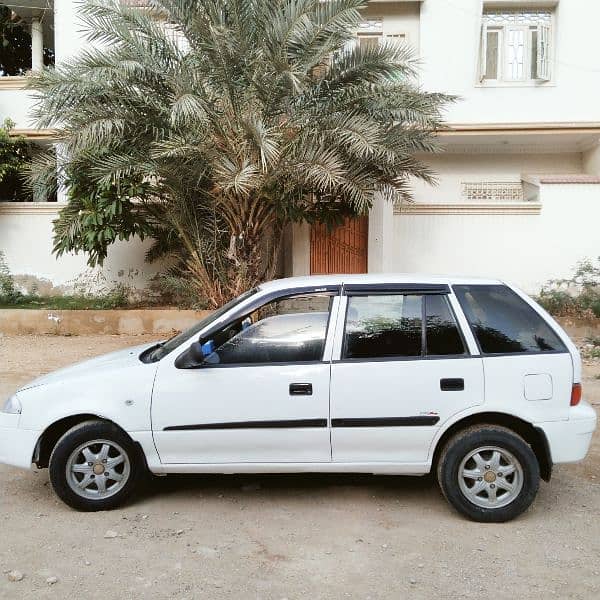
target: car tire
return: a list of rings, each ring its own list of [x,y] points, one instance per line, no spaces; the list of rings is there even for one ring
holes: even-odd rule
[[[519,435],[507,428],[494,425],[478,425],[459,432],[448,441],[441,453],[437,467],[438,482],[445,498],[458,512],[475,521],[482,522],[504,522],[513,519],[525,511],[533,502],[539,487],[540,473],[538,461],[532,449]]]
[[[80,511],[91,511],[110,510],[122,504],[133,492],[140,477],[144,470],[144,463],[139,450],[126,433],[112,423],[99,420],[90,420],[77,425],[66,432],[58,441],[51,454],[49,466],[50,481],[57,495],[69,506]]]

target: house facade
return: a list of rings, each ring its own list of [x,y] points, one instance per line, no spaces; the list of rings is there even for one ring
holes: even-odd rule
[[[600,59],[600,38],[594,33],[600,18],[600,4],[583,0],[491,1],[479,0],[369,1],[357,34],[357,44],[375,44],[388,38],[413,45],[422,62],[420,84],[429,91],[439,91],[459,96],[444,115],[449,127],[439,133],[444,152],[422,157],[439,174],[437,187],[414,182],[414,201],[395,205],[378,200],[368,215],[331,233],[319,226],[297,225],[290,229],[283,263],[286,275],[332,272],[418,271],[502,277],[535,294],[548,279],[567,277],[579,260],[600,256]],[[145,244],[138,242],[116,244],[102,270],[90,273],[82,256],[52,257],[51,252],[51,224],[65,198],[60,195],[56,203],[0,203],[0,246],[11,270],[23,282],[64,290],[83,277],[143,287],[159,268],[143,263]],[[85,43],[78,29],[74,0],[22,0],[12,9],[30,24],[32,35],[32,68],[40,64],[39,46],[53,44],[56,63],[77,53]],[[32,130],[28,112],[31,102],[21,77],[0,77],[0,118],[9,117],[16,122],[16,131],[41,144],[52,143],[51,132]]]

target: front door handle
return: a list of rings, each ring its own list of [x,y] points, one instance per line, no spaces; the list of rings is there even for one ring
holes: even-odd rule
[[[289,386],[289,393],[291,396],[304,395],[312,395],[313,391],[311,383],[291,383]]]
[[[464,378],[445,378],[440,380],[440,391],[464,391]]]

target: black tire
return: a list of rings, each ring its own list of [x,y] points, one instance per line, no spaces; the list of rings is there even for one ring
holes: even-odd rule
[[[75,426],[66,432],[58,441],[52,452],[49,463],[50,480],[57,495],[68,505],[77,510],[90,512],[113,509],[120,505],[130,496],[144,471],[144,462],[137,447],[123,431],[112,423],[99,420],[90,420]],[[69,478],[67,467],[74,452],[83,445],[96,440],[105,441],[116,446],[110,445],[110,450],[119,457],[122,450],[126,458],[121,465],[114,467],[115,477],[122,475],[121,483],[107,479],[108,496],[95,498],[82,495],[86,490],[77,494],[72,487],[77,485]],[[88,495],[93,495],[95,487],[96,493],[101,494],[101,488],[92,482],[91,489],[87,488]],[[104,445],[97,444],[89,447],[93,450]],[[92,468],[89,478],[96,477]],[[109,485],[114,485],[114,492],[110,491]],[[94,464],[94,468],[100,468],[100,464]],[[111,459],[110,454],[104,462]],[[82,479],[88,475],[81,474]],[[72,477],[81,476],[77,474]]]
[[[533,502],[539,487],[540,473],[538,461],[530,446],[518,435],[510,429],[494,425],[478,425],[459,432],[447,442],[441,453],[437,466],[438,483],[445,498],[461,514],[475,521],[482,522],[504,522],[515,518],[525,511]],[[489,465],[485,464],[482,470],[478,467],[475,460],[467,458],[478,449],[493,448],[498,449],[515,460],[515,474],[498,475],[490,469],[493,474],[488,476]],[[474,502],[489,504],[490,494],[509,494],[498,497],[494,502],[499,502],[499,506],[492,508],[478,505]],[[476,455],[476,459],[492,460],[493,450],[486,450]],[[459,471],[466,458],[464,468],[469,470],[469,475],[460,481]],[[497,469],[498,473],[509,472],[509,461]],[[513,486],[514,492],[507,491],[501,487],[503,480]],[[475,478],[472,474],[481,470],[484,476]],[[475,485],[484,487],[478,495]],[[489,487],[496,489],[490,492]]]

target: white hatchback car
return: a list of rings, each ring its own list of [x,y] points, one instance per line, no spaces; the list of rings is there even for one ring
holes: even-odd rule
[[[525,511],[536,495],[540,477],[549,481],[553,464],[582,460],[587,453],[596,424],[595,410],[581,399],[581,361],[577,349],[557,323],[525,294],[499,281],[400,275],[337,276],[284,279],[267,283],[240,296],[189,330],[167,341],[109,354],[37,379],[9,398],[0,414],[0,462],[21,467],[49,467],[54,490],[70,506],[87,511],[117,507],[133,490],[142,473],[350,472],[420,475],[435,470],[445,497],[460,513],[479,521],[506,521]]]

